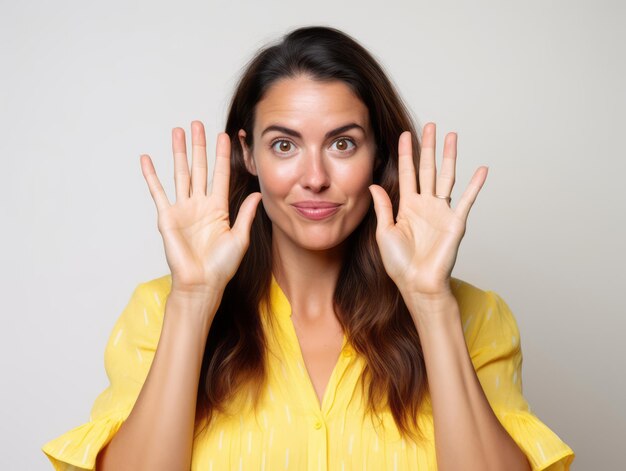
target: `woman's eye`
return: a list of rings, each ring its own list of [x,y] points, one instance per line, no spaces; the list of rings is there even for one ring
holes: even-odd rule
[[[270,144],[271,148],[275,151],[280,154],[287,154],[293,150],[294,145],[291,141],[283,139],[277,139]],[[353,140],[348,138],[340,138],[333,142],[332,146],[335,146],[335,149],[341,152],[346,152],[354,150],[356,146]]]
[[[274,141],[271,145],[272,148],[280,153],[288,153],[293,145],[290,141],[284,140],[279,139],[279,140]]]
[[[337,144],[337,150],[342,151],[348,151],[353,150],[355,146],[356,147],[354,143],[351,139],[345,138],[340,138],[333,143],[333,145]],[[353,145],[350,148],[349,145]]]

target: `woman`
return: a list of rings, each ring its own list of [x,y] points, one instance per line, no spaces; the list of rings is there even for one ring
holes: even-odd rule
[[[454,209],[450,197],[455,178],[456,135],[450,132],[444,140],[441,172],[435,166],[435,124],[424,126],[421,149],[409,114],[380,66],[365,49],[348,36],[333,28],[311,27],[294,30],[279,43],[261,50],[247,66],[232,99],[225,132],[218,135],[212,187],[207,189],[206,140],[201,122],[192,123],[192,169],[188,168],[184,130],[173,129],[176,203],[168,201],[148,156],[141,156],[141,168],[158,211],[158,222],[171,274],[139,285],[113,331],[106,350],[106,367],[112,385],[96,399],[89,422],[46,444],[43,450],[58,470],[70,465],[99,470],[300,469],[399,469],[483,470],[568,469],[575,454],[530,411],[521,391],[521,351],[516,320],[500,296],[450,277],[470,209],[486,178],[487,168],[479,167]]]

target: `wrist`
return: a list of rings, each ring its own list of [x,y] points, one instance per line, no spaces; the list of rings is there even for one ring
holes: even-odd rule
[[[439,328],[441,325],[460,318],[460,310],[456,299],[451,291],[434,293],[410,293],[402,296],[419,331],[432,328]]]
[[[456,302],[449,280],[444,283],[430,286],[426,289],[419,290],[412,287],[403,286],[399,289],[401,294],[407,303],[411,303],[427,311],[435,311],[446,308],[452,302]]]
[[[203,325],[210,324],[220,304],[223,293],[192,291],[180,291],[176,289],[172,289],[169,294],[166,303],[166,314],[171,311],[177,318],[182,316],[199,321]]]
[[[394,280],[399,290],[404,298],[409,298],[428,303],[446,299],[452,296],[451,278],[449,276],[445,277],[439,277],[424,276],[411,279]]]
[[[211,289],[207,287],[189,288],[181,288],[173,284],[169,295],[180,300],[201,302],[209,300],[221,300],[224,290]]]
[[[171,292],[183,297],[187,296],[193,298],[214,297],[216,296],[221,297],[225,289],[226,283],[216,282],[212,282],[210,283],[206,281],[200,282],[181,282],[179,277],[172,275]]]

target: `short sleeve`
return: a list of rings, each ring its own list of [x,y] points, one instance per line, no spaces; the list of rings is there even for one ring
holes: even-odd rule
[[[104,357],[105,368],[110,384],[96,399],[92,407],[89,421],[46,443],[42,449],[51,462],[56,471],[83,470],[94,470],[98,453],[109,443],[129,415],[141,390],[149,371],[158,343],[163,322],[165,277],[137,285],[124,310],[117,320],[106,345]]]
[[[470,355],[480,382],[487,398],[495,414],[505,429],[527,456],[533,471],[545,470],[552,471],[567,471],[576,456],[571,448],[566,444],[532,412],[522,392],[522,363],[523,359],[519,329],[515,318],[509,307],[500,296],[490,290],[484,293],[485,303],[472,335],[473,340],[470,347]]]

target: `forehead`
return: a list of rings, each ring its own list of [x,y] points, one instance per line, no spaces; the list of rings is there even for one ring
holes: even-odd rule
[[[350,122],[355,122],[367,129],[369,125],[369,111],[365,105],[344,82],[337,80],[326,82],[317,81],[304,76],[299,76],[294,78],[285,78],[274,83],[267,91],[262,100],[257,103],[255,118],[255,131],[260,131],[270,124],[281,124],[297,128],[304,132],[313,129],[318,129],[322,130]]]

